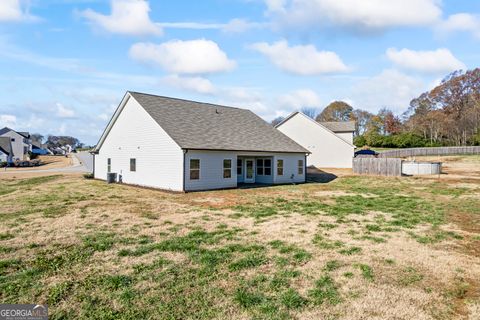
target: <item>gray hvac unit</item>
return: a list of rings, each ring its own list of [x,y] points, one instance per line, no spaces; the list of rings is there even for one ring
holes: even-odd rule
[[[107,183],[115,183],[117,180],[117,173],[107,173]]]

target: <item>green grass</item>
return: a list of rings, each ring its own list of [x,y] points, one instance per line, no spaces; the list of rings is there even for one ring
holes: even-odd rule
[[[319,305],[327,303],[334,305],[343,302],[338,291],[338,288],[331,276],[327,275],[323,275],[320,279],[315,282],[315,287],[309,291],[309,296],[312,300],[315,305]]]
[[[15,236],[13,234],[9,233],[0,233],[0,241],[3,240],[7,240],[15,238]]]
[[[232,271],[237,271],[245,269],[254,268],[262,265],[266,263],[267,263],[268,259],[263,255],[255,254],[250,254],[246,256],[237,260],[229,265],[229,270]]]
[[[401,285],[406,286],[412,285],[423,280],[424,276],[415,269],[416,268],[410,267],[406,267],[408,268],[403,269],[400,274],[399,276],[399,280],[398,280]]]
[[[372,281],[374,280],[374,276],[373,269],[369,266],[365,264],[358,264],[357,266],[360,270],[364,279],[368,281]]]
[[[332,260],[327,262],[324,268],[324,270],[328,272],[333,271],[339,269],[342,265],[339,261],[335,260]]]
[[[450,231],[448,231],[438,230],[438,228],[434,228],[431,232],[428,233],[423,235],[419,235],[415,233],[411,232],[408,233],[416,240],[420,243],[425,244],[433,244],[450,239],[462,240],[463,238],[462,236],[457,234],[457,233]]]
[[[359,247],[357,247],[353,246],[353,247],[346,248],[338,251],[340,254],[349,256],[351,255],[358,254],[363,250]]]
[[[344,243],[338,240],[334,241],[330,240],[319,234],[316,234],[313,239],[312,242],[319,248],[327,250],[339,248],[344,246]]]
[[[295,319],[317,314],[334,319],[342,316],[352,299],[363,299],[362,289],[351,290],[353,282],[379,289],[385,285],[402,287],[415,286],[423,289],[427,282],[441,302],[431,302],[432,308],[448,305],[454,299],[466,298],[471,287],[467,280],[460,278],[446,289],[434,281],[438,275],[430,275],[428,270],[406,267],[405,261],[387,259],[381,248],[397,237],[412,237],[423,245],[429,245],[448,240],[460,245],[464,239],[457,233],[441,230],[451,212],[473,215],[478,212],[478,200],[461,196],[477,192],[410,179],[358,177],[339,178],[325,185],[283,186],[253,190],[233,190],[209,193],[209,197],[225,197],[225,208],[214,208],[192,203],[204,194],[170,195],[116,185],[109,185],[93,180],[70,180],[53,177],[8,181],[0,186],[0,198],[9,200],[0,217],[6,227],[0,235],[0,300],[5,303],[28,303],[42,300],[49,304],[52,319],[214,319],[237,318],[266,319]],[[73,233],[68,227],[64,234],[50,234],[48,243],[37,236],[50,228],[43,227],[63,216],[82,219]],[[163,214],[163,205],[167,203],[182,208],[173,210],[181,219]],[[283,220],[289,220],[285,233],[267,229]],[[317,190],[333,192],[331,196],[315,196]],[[124,206],[112,208],[112,200],[123,202]],[[467,240],[480,241],[480,237],[465,236]],[[133,212],[131,220],[125,217],[125,212]],[[442,318],[456,318],[453,313]],[[296,222],[297,213],[304,216]],[[235,228],[231,225],[240,225],[245,229]],[[376,317],[386,316],[379,311]]]

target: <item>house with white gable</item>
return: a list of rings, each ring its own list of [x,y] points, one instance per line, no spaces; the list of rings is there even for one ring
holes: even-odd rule
[[[21,161],[29,159],[29,154],[32,150],[31,136],[29,132],[18,132],[12,129],[6,127],[0,130],[0,137],[4,137],[9,138],[11,142],[12,152],[12,157],[13,161]]]
[[[12,149],[11,142],[9,137],[0,137],[0,163],[9,163],[13,162],[13,154]]]
[[[123,183],[177,191],[188,191],[233,188],[243,184],[274,184],[301,183],[306,181],[306,159],[309,151],[271,126],[250,110],[134,92],[127,92],[103,133],[94,151],[94,178],[106,180],[108,172],[119,174]]]
[[[332,122],[320,123],[300,112],[294,112],[277,125],[276,128],[290,138],[311,152],[308,158],[307,165],[319,168],[352,168],[355,148],[353,144],[353,134],[355,130],[355,122]]]

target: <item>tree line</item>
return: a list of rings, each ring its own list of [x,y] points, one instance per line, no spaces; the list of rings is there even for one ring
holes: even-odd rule
[[[347,103],[342,101],[335,101],[330,104],[318,114],[315,108],[305,108],[300,111],[320,122],[325,121],[356,121],[354,144],[358,147],[368,146],[373,147],[395,147],[399,148],[412,147],[449,146],[480,145],[480,68],[474,70],[453,72],[443,79],[439,85],[411,101],[408,110],[400,115],[396,115],[390,108],[383,108],[375,114],[365,110],[355,109]],[[280,122],[283,118],[277,118],[271,122],[274,125]]]
[[[41,143],[45,140],[45,144],[47,148],[54,148],[63,147],[67,145],[69,145],[73,148],[81,148],[85,145],[84,144],[80,142],[80,140],[74,137],[68,136],[62,136],[48,135],[46,138],[43,134],[35,133],[31,135],[33,141],[35,141]]]

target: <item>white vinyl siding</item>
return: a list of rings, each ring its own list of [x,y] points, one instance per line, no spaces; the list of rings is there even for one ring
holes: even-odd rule
[[[307,166],[313,165],[320,168],[352,168],[354,152],[354,146],[350,144],[342,138],[327,129],[301,113],[297,113],[276,128],[312,153],[307,158]]]
[[[292,183],[300,183],[305,182],[305,172],[299,176],[298,171],[298,161],[300,160],[305,161],[305,154],[278,154],[274,156],[274,160],[272,163],[276,166],[273,168],[273,172],[277,173],[277,160],[283,160],[283,175],[275,174],[274,181],[275,184]]]
[[[111,171],[121,175],[124,183],[177,191],[183,191],[183,151],[139,104],[132,96],[126,104],[111,129],[99,151],[99,154],[95,155],[95,178],[105,180],[107,173],[107,159],[111,158]],[[132,158],[136,159],[136,172],[130,171],[130,162]]]
[[[14,131],[10,131],[3,134],[2,137],[8,137],[11,139],[12,153],[12,160],[26,160],[28,155],[29,154],[27,154],[30,149],[30,147],[24,143],[24,137],[16,132]]]
[[[247,152],[211,151],[204,151],[190,150],[185,154],[186,162],[185,173],[187,178],[185,182],[185,190],[188,191],[218,189],[231,188],[237,187],[237,170],[234,164],[237,164],[238,157],[242,157],[242,176],[238,182],[244,181],[245,167],[245,159],[252,159],[255,165],[258,158],[271,160],[271,174],[267,176],[265,175],[257,175],[255,169],[255,183],[273,184],[292,183],[301,183],[305,181],[305,175],[298,175],[298,160],[304,161],[306,155],[299,153],[299,154]],[[192,180],[188,178],[190,169],[189,164],[191,159],[200,159],[200,180]],[[232,163],[231,178],[224,178],[224,169],[223,162],[227,159],[231,159]],[[282,159],[284,166],[284,176],[277,176],[276,159]]]
[[[353,144],[353,137],[354,133],[352,132],[340,132],[335,134],[337,135],[351,144]]]
[[[7,154],[3,153],[0,149],[0,162],[7,162],[8,158]]]
[[[224,159],[232,159],[232,164],[236,162],[237,158],[235,152],[223,151],[205,151],[189,150],[185,155],[186,161],[185,173],[187,178],[185,181],[185,191],[205,190],[214,189],[235,188],[237,185],[237,179],[236,170],[231,170],[231,178],[224,178]],[[190,159],[200,159],[200,179],[196,180],[189,179],[190,166]]]

